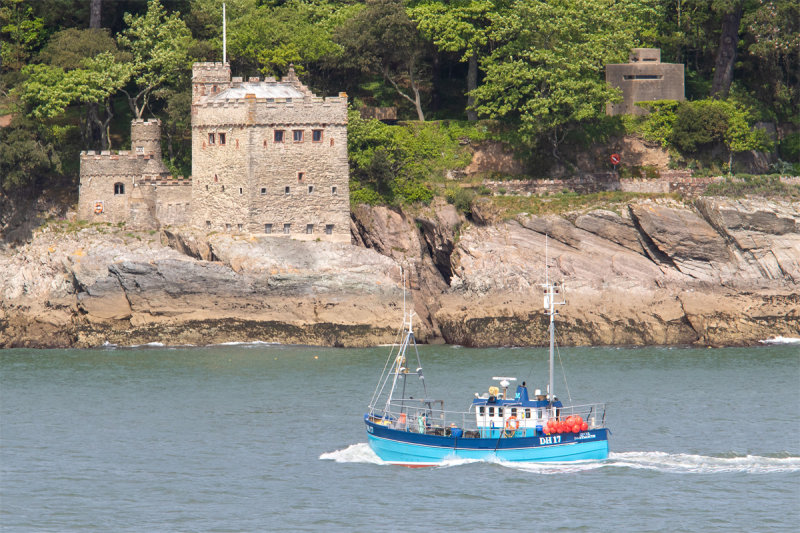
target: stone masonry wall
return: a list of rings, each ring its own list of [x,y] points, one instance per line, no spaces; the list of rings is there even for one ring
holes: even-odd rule
[[[80,182],[78,212],[79,219],[95,222],[119,223],[128,221],[131,207],[131,198],[136,182],[147,176],[157,177],[163,174],[165,170],[162,163],[148,155],[135,154],[129,151],[121,151],[114,153],[107,151],[99,152],[87,151],[80,154]],[[121,193],[115,191],[115,184],[121,184],[123,188]],[[102,208],[102,212],[98,213],[98,203]]]
[[[192,179],[179,179],[161,180],[150,185],[154,189],[155,203],[155,216],[161,226],[182,226],[190,224],[191,212],[191,201],[192,193],[191,189]]]
[[[290,224],[288,236],[300,239],[320,239],[350,242],[346,97],[320,98],[310,96],[292,101],[284,99],[249,98],[210,103],[203,103],[193,106],[193,157],[192,224],[199,228],[228,231],[266,232],[268,224],[272,233],[284,236],[284,224]],[[283,142],[275,142],[275,130],[283,130]],[[302,142],[294,141],[294,131],[302,131]],[[314,130],[321,131],[321,140],[313,141]],[[226,133],[225,145],[219,143],[219,133]],[[215,143],[210,145],[208,133],[215,133]],[[326,226],[332,226],[330,235],[326,235]],[[313,228],[311,233],[306,232],[309,225]]]
[[[503,192],[524,195],[537,194],[554,194],[566,190],[583,194],[604,191],[618,191],[638,193],[666,193],[677,192],[690,196],[701,194],[710,184],[723,180],[725,177],[692,177],[691,171],[677,170],[661,171],[659,179],[620,178],[617,173],[611,172],[588,174],[579,177],[562,179],[516,180],[499,181],[491,180],[484,181],[483,185],[487,187],[495,193]]]

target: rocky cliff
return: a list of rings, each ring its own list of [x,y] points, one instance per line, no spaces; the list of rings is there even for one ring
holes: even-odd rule
[[[271,342],[355,346],[393,342],[401,317],[403,276],[409,285],[408,300],[419,317],[418,336],[424,341],[480,346],[544,344],[546,333],[539,285],[545,277],[545,253],[551,278],[563,282],[568,304],[560,309],[560,342],[567,344],[683,344],[722,345],[750,344],[775,336],[800,336],[800,204],[759,199],[737,200],[704,197],[689,205],[663,199],[559,216],[521,216],[503,221],[478,204],[469,222],[443,201],[415,213],[359,205],[352,214],[353,245],[295,241],[278,237],[207,234],[177,230],[158,233],[131,233],[115,225],[72,229],[64,223],[41,226],[27,244],[0,251],[0,346],[94,346],[110,343],[128,345],[149,343],[196,344],[258,340]]]

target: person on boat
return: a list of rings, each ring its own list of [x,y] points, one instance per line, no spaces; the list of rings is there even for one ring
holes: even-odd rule
[[[520,402],[525,402],[529,401],[528,393],[525,380],[518,387],[515,396],[515,400],[522,401]]]
[[[534,393],[536,401],[546,401],[546,395],[542,394],[542,392],[540,389],[536,389]]]

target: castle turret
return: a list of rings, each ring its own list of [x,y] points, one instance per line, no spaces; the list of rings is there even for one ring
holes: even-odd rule
[[[161,122],[157,119],[148,120],[134,119],[131,123],[131,151],[137,155],[148,155],[152,158],[161,161],[160,130]]]
[[[202,63],[194,63],[192,71],[192,99],[193,103],[206,96],[212,96],[230,87],[231,83],[230,63],[212,62],[204,62]]]

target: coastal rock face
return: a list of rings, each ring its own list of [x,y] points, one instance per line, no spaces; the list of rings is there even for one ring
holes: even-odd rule
[[[470,345],[523,345],[544,343],[546,332],[539,285],[544,281],[546,263],[549,279],[564,282],[567,305],[559,309],[560,333],[567,344],[750,344],[769,337],[800,335],[800,286],[797,282],[797,265],[800,258],[799,204],[754,200],[700,199],[694,207],[650,201],[629,205],[625,214],[596,210],[576,216],[571,224],[567,218],[526,216],[488,226],[473,226],[463,232],[453,255],[454,280],[435,318],[447,342]]]
[[[81,229],[67,225],[42,225],[31,235],[29,243],[0,250],[0,347],[130,345],[150,343],[195,344],[256,340],[272,342],[356,346],[393,342],[401,320],[403,301],[402,279],[406,279],[408,305],[416,311],[416,335],[422,342],[446,342],[471,346],[546,344],[547,332],[540,285],[546,276],[562,284],[567,303],[558,310],[562,344],[680,344],[725,345],[748,344],[776,336],[800,337],[800,204],[759,199],[700,198],[691,206],[668,200],[635,202],[616,211],[594,210],[562,216],[521,215],[508,221],[479,206],[474,210],[484,214],[469,222],[442,200],[415,212],[359,205],[352,214],[353,245],[292,240],[273,236],[207,234],[183,230],[133,233],[117,226],[99,225]]]

